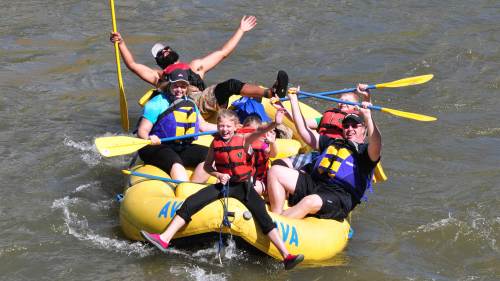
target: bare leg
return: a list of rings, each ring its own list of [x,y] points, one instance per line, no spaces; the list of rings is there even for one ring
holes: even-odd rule
[[[300,219],[304,217],[309,214],[314,214],[318,212],[321,208],[323,202],[321,198],[317,194],[313,194],[305,197],[301,200],[294,206],[282,212],[282,215],[291,218]]]
[[[183,181],[187,181],[188,179],[185,167],[179,163],[174,163],[170,171],[170,175],[172,178],[173,179]]]
[[[282,158],[279,160],[283,160],[281,161],[289,167],[287,168],[293,168],[293,164],[291,159],[289,158]]]
[[[179,229],[183,227],[186,223],[184,219],[177,215],[175,215],[165,231],[160,235],[161,238],[164,242],[169,243],[170,241]]]
[[[272,166],[268,173],[267,186],[269,199],[271,207],[271,211],[278,214],[282,214],[285,200],[287,196],[287,192],[293,194],[295,190],[295,186],[299,175],[298,171],[282,166]]]
[[[256,97],[268,97],[269,95],[269,90],[256,85],[250,84],[244,84],[244,85],[241,89],[240,94],[241,96]]]
[[[270,239],[271,241],[276,247],[279,251],[283,258],[285,258],[289,253],[284,244],[276,228],[272,229],[267,235]]]
[[[210,176],[204,169],[203,166],[204,166],[204,162],[198,164],[195,169],[190,180],[196,183],[206,183],[208,180]]]

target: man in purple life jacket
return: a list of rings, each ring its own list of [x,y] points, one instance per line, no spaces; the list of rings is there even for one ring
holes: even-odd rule
[[[357,91],[366,97],[358,114],[347,114],[342,123],[344,139],[334,139],[327,136],[321,136],[315,131],[308,128],[305,123],[298,104],[297,96],[293,91],[289,91],[289,96],[292,107],[292,112],[298,132],[306,143],[320,152],[319,156],[311,165],[308,173],[299,171],[279,165],[271,168],[268,174],[267,188],[272,211],[291,218],[302,218],[308,215],[342,221],[356,205],[360,203],[366,190],[370,188],[374,169],[380,159],[382,144],[380,133],[367,106],[371,105],[369,92],[359,84]],[[284,203],[287,198],[291,208],[283,211]]]

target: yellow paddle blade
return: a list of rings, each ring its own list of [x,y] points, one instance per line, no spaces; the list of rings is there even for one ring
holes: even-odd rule
[[[378,84],[375,85],[376,88],[394,88],[408,86],[422,84],[427,82],[433,78],[433,74],[427,74],[429,75],[425,75],[410,77],[390,82]]]
[[[385,181],[388,179],[383,168],[381,164],[381,162],[378,162],[374,170],[374,174],[373,179],[372,178],[373,183],[377,183]]]
[[[123,136],[112,136],[110,137],[101,137],[95,139],[95,144],[100,154],[106,157],[112,157],[114,156],[130,154],[151,143],[151,141],[138,138]]]
[[[415,120],[420,121],[434,121],[438,119],[436,117],[428,116],[420,114],[402,111],[383,107],[380,110],[380,111],[401,117]]]

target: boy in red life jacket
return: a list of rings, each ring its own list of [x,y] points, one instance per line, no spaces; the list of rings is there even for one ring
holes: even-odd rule
[[[143,230],[140,232],[144,239],[165,253],[170,241],[174,236],[176,232],[189,222],[194,214],[210,203],[226,196],[238,199],[248,208],[256,222],[283,256],[285,269],[291,269],[304,259],[303,255],[293,255],[289,253],[271,217],[267,212],[264,201],[253,188],[247,188],[254,170],[251,156],[248,152],[252,143],[262,135],[274,129],[277,123],[281,123],[284,113],[281,109],[276,115],[276,121],[262,127],[247,135],[235,133],[239,125],[239,118],[233,111],[224,109],[220,111],[217,120],[218,133],[211,144],[204,167],[207,172],[218,179],[219,183],[208,186],[187,198],[166,229],[162,234],[149,233]]]
[[[269,168],[270,158],[277,156],[277,148],[275,142],[276,138],[276,134],[275,130],[268,131],[265,136],[261,136],[258,140],[254,141],[251,146],[255,169],[254,176],[254,180],[255,182],[254,187],[259,195],[266,195],[265,185],[267,178],[267,172]],[[258,115],[249,115],[244,121],[242,129],[238,130],[238,132],[246,133],[250,133],[262,126],[262,121]]]

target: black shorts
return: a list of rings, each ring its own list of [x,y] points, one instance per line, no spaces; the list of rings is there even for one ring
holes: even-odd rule
[[[335,185],[328,185],[322,182],[314,181],[310,175],[302,172],[299,175],[296,185],[294,194],[291,194],[288,199],[288,202],[290,206],[296,205],[301,199],[308,195],[315,194],[319,196],[322,201],[322,205],[319,211],[313,215],[319,218],[334,219],[340,221],[347,217],[352,208],[354,207],[351,195],[342,187]]]
[[[172,167],[176,162],[186,167],[195,167],[201,162],[205,161],[208,151],[208,147],[195,144],[184,144],[166,143],[168,144],[153,145],[149,145],[139,150],[139,155],[144,162],[158,167],[169,174]]]

